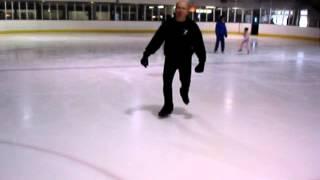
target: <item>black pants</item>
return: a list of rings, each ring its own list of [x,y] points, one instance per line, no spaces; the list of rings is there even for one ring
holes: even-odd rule
[[[163,84],[164,104],[165,106],[169,106],[173,105],[172,92],[172,84],[174,77],[176,71],[178,70],[181,84],[181,90],[187,93],[189,92],[190,84],[191,80],[192,58],[190,55],[190,57],[170,58],[166,57],[165,62],[163,74]]]
[[[216,43],[214,51],[216,52],[218,50],[219,46],[220,42],[221,44],[221,51],[224,52],[225,48],[225,41],[224,36],[218,36],[220,35],[216,36]]]

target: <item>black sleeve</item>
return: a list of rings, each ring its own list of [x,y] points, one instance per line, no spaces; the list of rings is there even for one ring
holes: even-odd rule
[[[146,56],[150,56],[150,55],[155,53],[161,46],[164,41],[166,32],[165,31],[166,23],[163,23],[160,27],[156,32],[155,34],[146,48],[144,52],[145,57]]]
[[[197,24],[195,24],[194,38],[193,43],[194,41],[194,49],[196,54],[199,59],[200,64],[201,63],[205,63],[206,59],[206,51],[203,39],[202,34]]]

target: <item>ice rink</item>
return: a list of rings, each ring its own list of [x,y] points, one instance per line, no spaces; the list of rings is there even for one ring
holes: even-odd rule
[[[142,53],[152,34],[22,34],[0,35],[0,180],[7,180],[320,180],[320,46],[318,42],[267,38],[252,38],[258,45],[249,55],[237,52],[241,36],[231,36],[227,41],[225,54],[213,54],[214,37],[206,34],[207,62],[204,75],[193,73],[190,94],[190,105],[185,106],[179,95],[180,84],[177,72],[174,82],[174,92],[175,110],[168,119],[158,119],[157,114],[163,104],[162,87],[163,49],[151,57],[149,69],[142,68],[139,63]],[[193,62],[197,64],[196,56]]]

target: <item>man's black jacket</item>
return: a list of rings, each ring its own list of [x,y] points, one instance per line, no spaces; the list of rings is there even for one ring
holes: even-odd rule
[[[164,41],[164,53],[166,57],[173,58],[177,58],[178,61],[182,58],[190,58],[194,52],[195,52],[199,59],[199,63],[205,63],[206,59],[206,52],[201,32],[197,24],[193,21],[188,18],[185,22],[177,22],[173,17],[163,23],[157,31],[150,42],[145,51],[144,54],[147,57],[156,52],[161,46]]]

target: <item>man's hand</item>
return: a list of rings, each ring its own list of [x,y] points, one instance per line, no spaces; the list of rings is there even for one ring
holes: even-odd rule
[[[197,73],[203,73],[204,72],[204,68],[205,64],[204,63],[200,63],[196,66],[195,71]]]
[[[149,61],[147,56],[143,56],[140,62],[141,62],[141,66],[142,64],[146,69],[149,64],[149,62],[147,61]]]

